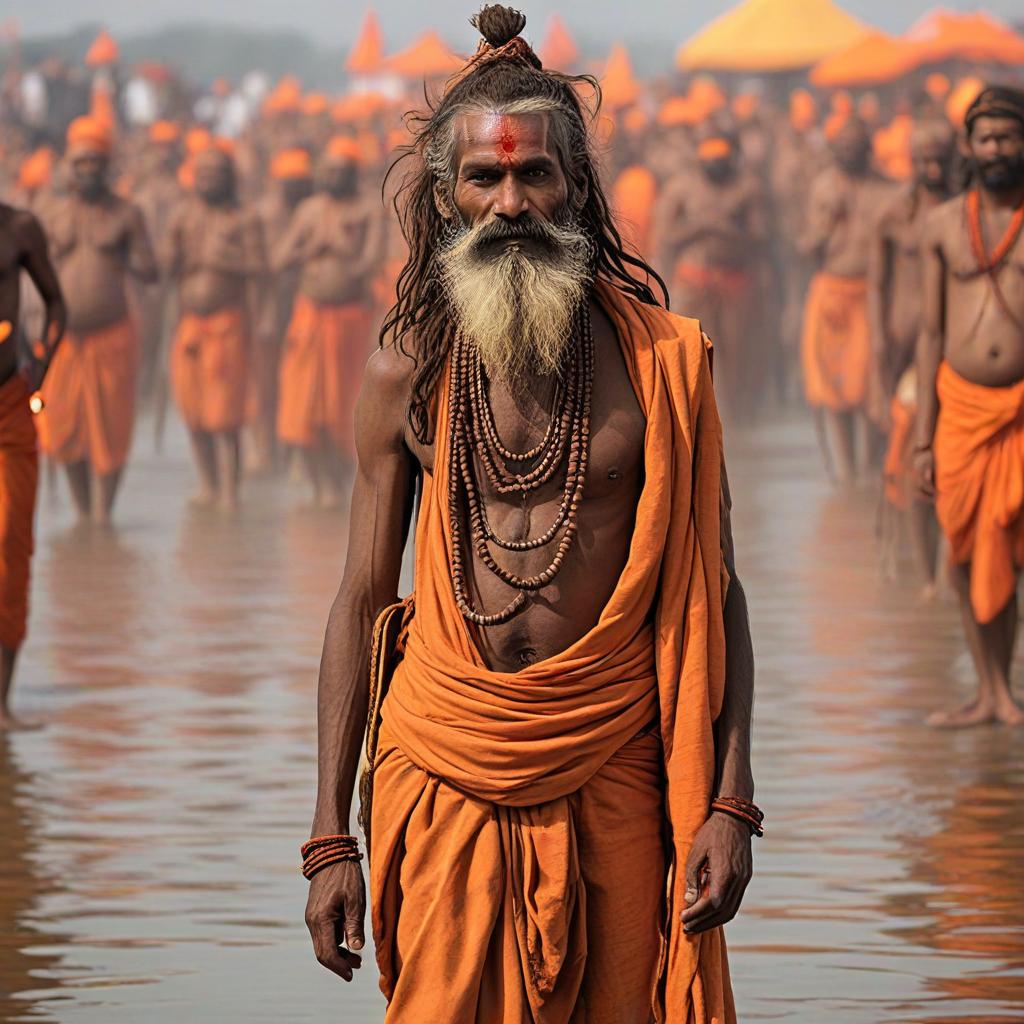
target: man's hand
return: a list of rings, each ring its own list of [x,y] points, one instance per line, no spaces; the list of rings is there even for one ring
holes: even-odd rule
[[[324,966],[349,982],[353,977],[353,970],[361,966],[362,959],[356,951],[362,949],[364,944],[364,921],[366,901],[365,886],[359,862],[345,861],[330,866],[317,873],[311,880],[305,918],[312,940],[317,960]]]
[[[752,873],[751,837],[749,828],[745,823],[721,813],[713,813],[695,836],[686,867],[686,902],[689,908],[682,912],[681,918],[686,934],[695,934],[724,925],[736,915]]]
[[[921,497],[932,501],[935,497],[935,467],[934,454],[931,448],[915,450],[912,459],[912,470],[914,483]]]

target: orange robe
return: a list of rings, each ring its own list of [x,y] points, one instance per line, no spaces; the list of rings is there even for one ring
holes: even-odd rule
[[[62,463],[89,462],[96,474],[105,475],[122,468],[127,460],[133,432],[139,357],[138,337],[133,322],[127,317],[117,323],[87,334],[68,332],[60,344],[42,387],[45,409],[37,419],[41,446],[48,455]]]
[[[357,303],[333,306],[317,304],[306,296],[298,294],[281,361],[278,416],[278,435],[283,442],[298,447],[312,447],[325,435],[343,454],[354,455],[354,415],[364,367],[369,355],[373,313],[369,307]]]
[[[971,563],[970,598],[976,619],[983,623],[993,620],[1015,594],[1019,570],[1024,564],[1024,380],[1008,387],[990,387],[969,382],[943,362],[937,376],[937,390],[940,406],[934,441],[936,476],[936,514],[949,542],[954,564]]]
[[[237,431],[244,422],[246,409],[249,344],[246,314],[239,308],[231,306],[209,315],[185,314],[180,319],[172,349],[170,373],[173,392],[183,419],[189,429],[213,433]]]
[[[871,361],[871,347],[867,311],[867,287],[865,278],[846,278],[820,271],[812,278],[805,305],[802,338],[802,360],[806,400],[813,407],[825,407],[834,411],[850,411],[862,407],[866,401]]]
[[[488,670],[455,603],[450,576],[446,445],[439,443],[435,473],[426,475],[416,537],[415,607],[405,652],[384,702],[375,772],[370,869],[372,920],[382,990],[389,1001],[386,1024],[501,1022],[505,1024],[592,1024],[628,1020],[731,1024],[735,1019],[722,932],[688,937],[679,924],[685,886],[683,866],[695,833],[706,820],[716,770],[712,729],[723,699],[725,575],[720,520],[722,445],[706,350],[698,323],[637,302],[601,283],[599,298],[614,323],[635,392],[647,419],[644,483],[626,567],[596,625],[565,652],[512,674]],[[437,437],[447,437],[448,409],[439,402]]]
[[[910,508],[912,497],[912,471],[911,460],[914,440],[913,429],[917,411],[916,390],[916,370],[912,365],[902,376],[890,404],[891,430],[883,469],[884,477],[884,493],[887,501],[895,508],[904,511]]]
[[[29,390],[23,378],[16,374],[0,386],[0,646],[8,650],[18,650],[24,638],[27,624],[30,560],[33,548],[33,521],[37,487],[38,463],[35,426],[29,407]]]

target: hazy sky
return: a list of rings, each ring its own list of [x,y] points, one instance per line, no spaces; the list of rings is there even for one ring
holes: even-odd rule
[[[351,39],[365,6],[359,0],[138,0],[2,0],[0,17],[15,16],[27,34],[61,32],[83,22],[100,21],[115,31],[149,30],[170,23],[194,20],[208,20],[261,28],[286,27],[306,32],[328,45],[339,46]],[[517,5],[528,15],[528,35],[537,40],[550,13],[557,8],[571,28],[586,34],[613,37],[622,33],[633,39],[648,35],[663,41],[667,35],[680,42],[700,26],[732,5],[732,0],[642,0],[628,3],[621,0],[519,0]],[[389,46],[401,45],[432,21],[458,47],[469,48],[475,35],[465,22],[482,0],[375,0]],[[845,0],[844,6],[853,13],[888,30],[900,31],[935,4],[934,0]],[[1004,17],[1024,19],[1024,0],[992,0],[985,4],[952,1],[944,6],[969,11],[981,6]]]

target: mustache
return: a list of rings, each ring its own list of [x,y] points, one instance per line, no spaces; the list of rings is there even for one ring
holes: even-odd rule
[[[530,241],[538,243],[543,247],[553,251],[565,244],[565,230],[556,223],[539,218],[531,214],[523,214],[513,220],[497,217],[479,226],[468,229],[470,249],[476,254],[492,245],[506,241]]]

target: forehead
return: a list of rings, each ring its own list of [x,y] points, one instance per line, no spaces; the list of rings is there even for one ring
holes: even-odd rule
[[[455,123],[456,155],[459,160],[472,156],[501,154],[520,157],[544,155],[554,158],[556,155],[549,128],[549,116],[543,112],[505,114],[493,112],[460,113]]]
[[[1013,117],[981,115],[974,123],[971,134],[974,138],[985,135],[1015,135],[1024,138],[1024,123]]]

